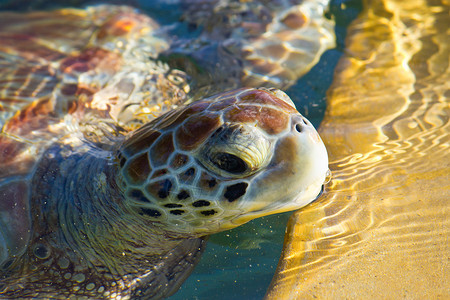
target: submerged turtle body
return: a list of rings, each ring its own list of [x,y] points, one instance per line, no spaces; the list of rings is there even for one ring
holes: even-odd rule
[[[257,0],[251,1],[219,0],[179,0],[184,4],[186,11],[183,18],[190,23],[203,28],[202,34],[197,43],[188,42],[186,48],[195,47],[197,51],[191,53],[195,57],[203,54],[201,44],[209,44],[215,40],[222,51],[222,56],[227,57],[227,53],[233,53],[227,61],[233,61],[233,57],[239,57],[235,67],[225,63],[220,72],[224,74],[218,78],[232,77],[232,71],[241,72],[239,82],[246,86],[276,86],[280,88],[286,88],[294,84],[297,79],[308,72],[318,61],[323,52],[335,46],[334,27],[334,22],[324,17],[324,13],[327,9],[330,0]]]
[[[101,298],[159,298],[172,294],[190,273],[201,255],[207,235],[235,227],[260,216],[297,209],[314,200],[320,192],[328,170],[326,150],[313,126],[297,112],[290,98],[280,90],[246,88],[230,91],[183,106],[189,89],[183,72],[170,69],[155,60],[158,53],[169,46],[156,35],[157,26],[151,19],[127,7],[100,6],[83,10],[62,10],[50,13],[6,14],[1,18],[0,49],[0,119],[2,126],[0,139],[0,297],[9,298],[49,297],[54,298],[82,297]]]

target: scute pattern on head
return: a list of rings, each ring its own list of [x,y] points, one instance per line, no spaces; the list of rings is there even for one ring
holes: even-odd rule
[[[241,89],[205,99],[185,107],[181,107],[141,128],[125,140],[118,150],[127,161],[120,170],[125,186],[122,187],[131,198],[129,205],[136,208],[138,213],[152,220],[174,235],[180,234],[189,235],[206,234],[237,226],[231,220],[238,216],[247,214],[246,201],[255,201],[245,195],[259,174],[269,162],[278,141],[290,135],[292,131],[300,133],[292,123],[299,119],[306,126],[290,100],[285,94],[277,90],[267,89]],[[146,174],[138,179],[134,174]],[[292,149],[293,145],[286,148]]]
[[[195,149],[204,142],[209,135],[215,130],[219,127],[220,121],[218,115],[213,116],[205,115],[200,116],[196,116],[195,118],[191,118],[187,120],[183,124],[183,126],[179,127],[176,132],[176,141],[179,148],[187,151]]]
[[[149,176],[152,169],[149,162],[148,153],[144,152],[136,157],[130,158],[128,168],[126,168],[128,177],[130,180],[130,182],[136,185],[140,185],[140,184],[144,183],[148,176]]]
[[[152,159],[152,163],[154,166],[156,168],[167,163],[169,157],[175,149],[174,146],[173,138],[172,133],[168,133],[163,135],[155,142],[155,143],[150,151],[149,155]]]

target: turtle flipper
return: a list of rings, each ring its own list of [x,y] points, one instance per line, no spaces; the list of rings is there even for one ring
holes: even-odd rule
[[[330,0],[314,0],[272,1],[261,0],[249,1],[234,1],[230,0],[218,1],[182,0],[184,11],[182,19],[200,32],[200,37],[196,40],[179,41],[176,48],[171,47],[172,56],[175,60],[175,66],[186,69],[191,76],[201,75],[197,82],[202,86],[209,85],[204,73],[209,73],[212,80],[209,84],[216,88],[218,84],[228,88],[239,86],[256,87],[260,86],[286,88],[294,84],[298,78],[304,75],[317,63],[324,52],[335,47],[334,21],[325,16]],[[221,61],[215,65],[210,63],[216,59]],[[202,66],[202,72],[197,72],[198,66]],[[189,60],[182,57],[188,56]]]
[[[202,238],[188,239],[181,242],[179,245],[164,256],[163,263],[158,265],[145,276],[140,278],[139,288],[134,289],[132,299],[158,299],[167,297],[174,294],[191,273],[198,262],[206,246],[207,237]]]

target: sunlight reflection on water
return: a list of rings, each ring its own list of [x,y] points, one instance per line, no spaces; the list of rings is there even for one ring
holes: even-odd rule
[[[333,179],[322,199],[294,215],[289,224],[283,257],[268,293],[268,300],[292,297],[304,299],[317,298],[383,298],[387,297],[428,298],[450,297],[450,290],[445,278],[450,278],[449,256],[450,252],[448,237],[450,232],[449,205],[450,130],[448,93],[450,85],[448,30],[449,3],[429,3],[425,1],[385,1],[379,2],[367,1],[365,10],[350,27],[345,56],[339,62],[333,84],[328,93],[328,107],[320,132],[328,148]]]

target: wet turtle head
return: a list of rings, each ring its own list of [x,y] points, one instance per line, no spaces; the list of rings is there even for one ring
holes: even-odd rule
[[[320,192],[328,170],[327,153],[323,143],[311,123],[299,114],[289,97],[281,91],[272,89],[240,89],[215,96],[173,111],[138,129],[125,140],[117,153],[123,192],[128,206],[143,218],[147,218],[170,233],[195,236],[213,233],[238,226],[252,219],[266,215],[298,209],[314,200]]]

